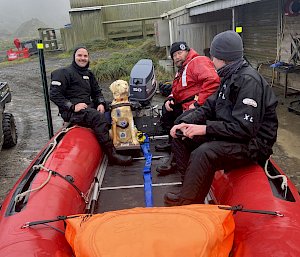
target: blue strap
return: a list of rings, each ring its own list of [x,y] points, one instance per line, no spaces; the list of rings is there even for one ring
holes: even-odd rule
[[[148,207],[153,207],[152,185],[151,162],[152,164],[152,155],[150,151],[150,145],[149,138],[146,134],[145,137],[146,137],[144,141],[141,145],[141,148],[146,161],[145,160],[145,165],[143,170],[144,184],[144,190],[145,206]]]

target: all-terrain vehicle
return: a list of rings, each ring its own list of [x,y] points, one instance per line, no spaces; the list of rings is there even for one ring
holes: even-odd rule
[[[11,102],[11,92],[7,82],[0,82],[0,150],[3,148],[9,148],[15,146],[17,143],[17,133],[14,116],[10,113],[6,113],[5,110],[5,104]]]

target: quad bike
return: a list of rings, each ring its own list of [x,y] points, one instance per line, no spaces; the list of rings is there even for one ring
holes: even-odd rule
[[[17,133],[14,116],[10,113],[6,113],[5,110],[5,104],[11,102],[11,92],[9,87],[7,83],[5,82],[0,82],[0,150],[3,148],[9,148],[15,146],[17,143]]]

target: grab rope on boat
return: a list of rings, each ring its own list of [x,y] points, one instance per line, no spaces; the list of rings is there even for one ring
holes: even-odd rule
[[[234,211],[233,212],[234,214],[239,211],[242,212],[254,213],[259,214],[271,215],[274,216],[283,217],[284,215],[277,211],[258,210],[249,209],[246,209],[241,205],[238,205],[229,207],[223,206],[218,206],[219,209],[228,210]]]
[[[42,169],[48,172],[49,172],[50,175],[57,176],[61,178],[67,182],[77,191],[80,196],[84,199],[85,203],[88,203],[88,200],[85,194],[73,183],[74,181],[73,177],[69,175],[65,176],[61,175],[60,173],[49,169],[43,166],[44,167],[39,167],[41,165],[36,165],[41,169]],[[48,180],[49,177],[48,175],[47,181]]]
[[[17,195],[16,194],[15,201],[17,204],[20,200],[21,202],[23,198],[30,193],[37,191],[41,189],[49,182],[52,175],[53,171],[51,171],[44,166],[48,158],[52,152],[53,152],[57,145],[58,144],[57,139],[61,134],[65,134],[66,133],[70,130],[76,127],[77,126],[75,126],[68,128],[64,128],[53,138],[53,142],[49,143],[49,146],[51,146],[51,148],[45,157],[42,163],[38,165],[34,165],[32,169],[39,170],[43,169],[49,172],[47,179],[38,187],[37,188],[28,190]]]
[[[54,222],[60,221],[64,221],[68,219],[76,218],[82,216],[80,215],[75,215],[71,216],[57,216],[57,218],[56,219],[46,220],[42,220],[38,221],[26,222],[23,226],[22,224],[21,229],[23,229],[34,226],[39,225],[43,225]],[[52,226],[51,228],[53,228]]]
[[[284,198],[286,198],[288,189],[287,180],[287,176],[283,174],[279,175],[275,175],[275,176],[270,175],[270,174],[268,170],[269,159],[268,159],[265,164],[264,168],[265,174],[266,174],[268,178],[273,179],[282,178],[281,188],[284,192]]]

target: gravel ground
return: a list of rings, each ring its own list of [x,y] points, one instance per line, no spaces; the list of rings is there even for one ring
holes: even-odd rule
[[[0,80],[8,82],[12,91],[13,101],[6,106],[6,111],[14,114],[18,131],[18,144],[11,149],[3,149],[0,153],[0,203],[32,160],[49,139],[48,134],[47,122],[38,57],[34,57],[31,61],[21,64],[12,64],[7,67],[0,68]],[[294,98],[283,99],[282,94],[284,90],[275,89],[280,101],[278,112],[280,120],[280,124],[278,140],[274,148],[274,158],[300,190],[300,173],[299,169],[300,161],[300,132],[299,128],[300,122],[300,116],[287,112],[287,106]],[[71,59],[58,59],[54,56],[46,56],[46,67],[48,83],[49,85],[49,74],[55,69],[69,64]],[[62,119],[57,116],[58,111],[56,106],[51,104],[54,131],[57,131],[62,125]],[[109,82],[104,85],[103,92],[107,99],[111,99],[111,94],[108,88]],[[100,52],[92,54],[92,58],[106,57],[109,53]]]

